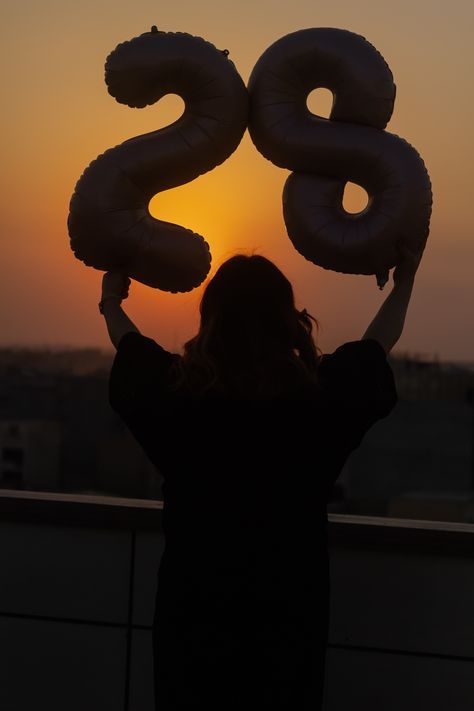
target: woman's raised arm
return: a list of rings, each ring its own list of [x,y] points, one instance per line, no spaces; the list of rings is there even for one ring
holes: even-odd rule
[[[103,276],[102,287],[102,296],[100,304],[101,312],[105,318],[108,332],[111,342],[117,348],[122,336],[131,331],[140,332],[136,326],[121,308],[121,302],[123,298],[127,298],[130,279],[119,272],[108,272]]]
[[[405,319],[413,288],[415,277],[425,246],[417,251],[412,251],[405,246],[401,247],[403,258],[396,267],[393,273],[394,286],[362,337],[362,339],[372,338],[378,341],[388,354],[399,339],[403,330]]]

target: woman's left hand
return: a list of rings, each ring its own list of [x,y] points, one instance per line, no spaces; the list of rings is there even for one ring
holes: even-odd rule
[[[122,272],[118,271],[110,271],[103,274],[102,285],[102,299],[109,296],[116,296],[122,299],[128,298],[128,292],[131,281],[129,277]]]

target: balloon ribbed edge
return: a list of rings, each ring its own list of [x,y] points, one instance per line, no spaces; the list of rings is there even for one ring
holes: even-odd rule
[[[262,58],[270,52],[270,50],[282,42],[293,36],[296,36],[301,33],[313,30],[327,30],[334,31],[337,33],[345,34],[346,36],[355,37],[364,42],[382,61],[390,75],[394,86],[395,86],[393,74],[388,63],[385,58],[377,48],[364,36],[360,34],[344,28],[326,27],[310,27],[306,28],[303,28],[287,34],[274,41],[261,55],[255,66],[259,63]]]
[[[140,39],[152,38],[155,42],[155,37],[164,35],[169,36],[171,35],[183,37],[188,37],[194,40],[198,40],[205,45],[211,48],[227,59],[228,57],[228,50],[219,50],[213,43],[198,35],[194,35],[187,32],[175,31],[177,32],[170,31],[166,32],[160,31],[158,33],[153,32],[142,34],[128,40],[119,43],[107,56],[105,62],[105,73],[107,73],[107,66],[112,56],[128,45]],[[107,86],[108,84],[107,79],[105,79]]]

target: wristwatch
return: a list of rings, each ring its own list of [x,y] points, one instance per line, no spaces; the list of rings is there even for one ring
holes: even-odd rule
[[[118,299],[121,303],[122,299],[120,296],[116,295],[110,295],[101,299],[101,300],[98,305],[100,313],[103,314],[103,305],[107,300],[114,299]]]

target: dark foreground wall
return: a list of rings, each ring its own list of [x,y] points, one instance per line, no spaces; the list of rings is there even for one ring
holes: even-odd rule
[[[27,711],[41,707],[52,711],[154,711],[151,634],[156,575],[163,546],[160,502],[83,496],[4,491],[0,493],[0,708],[6,711]],[[330,515],[330,544],[332,587],[332,620],[328,656],[325,709],[330,710],[403,711],[471,711],[474,707],[474,526]]]

